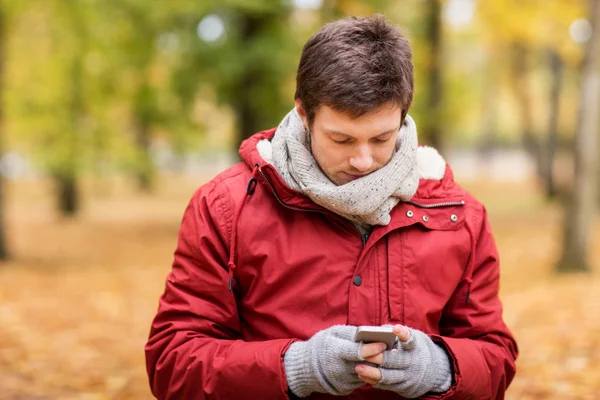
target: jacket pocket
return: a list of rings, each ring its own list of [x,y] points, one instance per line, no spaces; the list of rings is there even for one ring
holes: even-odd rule
[[[466,229],[450,230],[439,230],[429,229],[420,223],[400,229],[388,238],[388,300],[389,322],[402,324],[431,333],[436,333],[443,309],[463,277],[468,260],[469,250],[469,235]]]

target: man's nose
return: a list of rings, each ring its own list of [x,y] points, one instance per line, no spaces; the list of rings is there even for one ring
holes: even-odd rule
[[[364,146],[359,149],[357,154],[350,158],[350,165],[360,172],[367,172],[372,166],[373,162],[373,158],[367,146]]]

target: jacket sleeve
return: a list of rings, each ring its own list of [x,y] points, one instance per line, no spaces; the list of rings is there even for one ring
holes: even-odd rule
[[[293,340],[283,339],[255,342],[246,342],[241,339],[239,315],[233,292],[228,290],[227,259],[233,209],[231,198],[225,196],[216,183],[212,182],[201,188],[195,193],[184,214],[179,233],[178,243],[171,272],[168,276],[164,293],[160,299],[158,311],[153,321],[148,341],[145,347],[146,363],[152,393],[159,399],[288,399],[286,393],[288,389],[283,368],[283,355]]]
[[[467,284],[464,280],[457,288],[453,296],[444,309],[440,325],[440,336],[431,336],[434,340],[444,345],[451,357],[454,371],[453,384],[449,391],[439,396],[433,396],[428,398],[449,399],[503,399],[506,389],[513,378],[516,370],[515,365],[518,349],[514,338],[502,319],[502,306],[498,295],[499,289],[499,261],[498,254],[486,213],[484,208],[480,213],[473,213],[478,217],[473,234],[476,239],[475,246],[471,254],[474,264],[470,294],[467,303],[468,289]]]

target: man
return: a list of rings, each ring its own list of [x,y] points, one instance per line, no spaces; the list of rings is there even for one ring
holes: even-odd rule
[[[451,170],[435,149],[418,147],[416,125],[407,113],[413,96],[413,71],[410,46],[400,32],[381,17],[345,19],[326,25],[305,44],[297,73],[296,105],[276,129],[260,132],[244,142],[239,150],[243,160],[196,191],[183,217],[175,258],[146,347],[147,367],[153,394],[160,399],[282,399],[304,397],[315,399],[343,396],[350,399],[394,399],[405,398],[500,399],[514,375],[517,345],[503,321],[498,293],[499,273],[498,257],[484,207],[454,182]],[[393,325],[398,344],[388,351],[383,343],[358,343],[353,340],[358,325]]]

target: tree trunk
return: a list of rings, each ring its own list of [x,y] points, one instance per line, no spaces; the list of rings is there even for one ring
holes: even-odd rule
[[[494,149],[497,144],[497,106],[498,91],[495,66],[496,62],[493,52],[491,52],[486,63],[487,67],[484,73],[484,80],[482,98],[482,133],[479,145],[479,169],[485,169],[489,167],[489,161]]]
[[[600,0],[594,0],[590,5],[590,12],[593,28],[593,33],[587,45],[583,68],[581,87],[580,107],[577,130],[575,141],[575,166],[574,185],[571,199],[565,207],[564,228],[564,244],[562,256],[557,267],[558,271],[564,272],[581,271],[589,271],[588,256],[588,245],[590,232],[593,225],[595,213],[595,197],[597,193],[596,160],[598,153],[598,139],[600,128],[600,117],[598,110],[600,103]]]
[[[538,177],[541,177],[541,161],[539,144],[533,134],[533,114],[532,103],[528,81],[529,63],[529,53],[527,48],[521,43],[513,43],[511,51],[511,69],[513,89],[517,102],[520,115],[523,145],[528,153],[534,160]]]
[[[138,161],[136,175],[138,189],[145,192],[150,192],[153,186],[155,171],[150,152],[151,140],[151,120],[155,111],[152,96],[151,89],[145,77],[145,80],[138,89],[135,101],[135,108],[134,112],[135,118],[134,125],[136,145],[138,153]],[[146,75],[145,70],[142,74]]]
[[[153,189],[156,172],[151,155],[152,129],[156,122],[158,110],[156,104],[154,91],[150,84],[149,78],[151,65],[155,55],[156,48],[149,37],[156,37],[160,32],[149,18],[149,14],[144,12],[143,3],[127,2],[120,2],[119,5],[132,21],[136,21],[136,28],[139,36],[133,39],[136,49],[130,56],[129,62],[135,69],[140,79],[132,101],[132,122],[131,126],[134,136],[136,151],[134,170],[132,174],[138,189],[143,192],[149,193]]]
[[[65,175],[59,175],[55,176],[56,189],[58,196],[58,209],[63,216],[72,216],[76,214],[79,208],[79,197],[78,193],[77,180],[74,174],[69,174]]]
[[[76,215],[80,206],[77,180],[79,175],[78,171],[79,161],[78,162],[80,120],[82,117],[83,107],[82,78],[82,67],[79,57],[74,62],[73,68],[71,94],[71,119],[72,121],[70,131],[65,133],[68,137],[65,145],[68,146],[67,152],[68,156],[55,174],[55,181],[58,206],[58,210],[62,215],[67,217]]]
[[[70,106],[71,122],[70,132],[64,132],[68,136],[66,143],[68,155],[55,175],[55,182],[57,187],[58,205],[59,212],[64,216],[74,216],[78,211],[80,206],[77,181],[79,173],[79,137],[81,126],[81,120],[83,112],[83,68],[81,57],[75,57],[73,63]]]
[[[68,131],[64,132],[66,136],[67,155],[55,172],[54,177],[56,189],[58,210],[63,216],[70,217],[76,215],[80,207],[80,198],[78,188],[79,167],[80,135],[82,127],[81,121],[84,116],[84,68],[83,64],[84,52],[85,30],[77,4],[73,2],[67,2],[67,11],[70,17],[72,32],[76,37],[75,51],[71,55],[71,75],[69,101],[70,125]]]
[[[256,117],[256,115],[252,107],[252,101],[251,96],[241,95],[234,108],[238,121],[238,134],[235,146],[236,151],[240,147],[241,143],[259,130],[259,122]],[[248,79],[244,80],[250,84],[251,80],[250,76],[252,75],[250,71],[246,73]]]
[[[253,108],[254,102],[258,101],[253,97],[253,88],[260,84],[262,74],[261,65],[253,65],[246,66],[245,72],[238,83],[238,88],[237,93],[239,93],[238,99],[234,105],[234,109],[238,123],[238,127],[235,148],[236,151],[243,141],[255,133],[260,130],[261,125],[257,118],[256,113]],[[265,15],[250,15],[246,14],[241,17],[242,25],[242,41],[248,43],[253,42],[273,16]]]
[[[154,176],[154,169],[150,153],[150,144],[151,140],[150,133],[150,129],[146,121],[137,121],[135,130],[136,136],[136,143],[140,158],[140,162],[137,168],[136,175],[138,189],[144,192],[150,192],[153,186]]]
[[[443,89],[442,74],[442,46],[443,46],[441,33],[442,25],[442,8],[439,0],[428,0],[426,39],[429,45],[428,57],[429,61],[427,68],[427,80],[428,84],[427,97],[427,111],[429,114],[428,121],[424,126],[424,136],[432,146],[442,151],[442,123],[443,119],[442,110]]]
[[[8,259],[8,252],[6,240],[6,225],[4,215],[5,202],[4,183],[3,171],[0,171],[0,260],[4,260]],[[3,82],[4,75],[5,49],[6,38],[5,35],[5,18],[4,11],[0,4],[0,94],[2,94],[4,87]],[[4,116],[2,107],[4,103],[0,102],[0,139],[3,138],[2,132],[4,125]],[[3,150],[2,143],[0,140],[0,158],[3,154]]]
[[[554,161],[558,143],[558,124],[560,113],[560,95],[562,87],[563,75],[563,62],[561,57],[555,50],[549,50],[549,59],[552,75],[552,83],[550,95],[550,106],[548,128],[548,135],[546,145],[541,152],[541,173],[545,194],[548,199],[552,199],[556,197],[556,190],[553,171]]]

